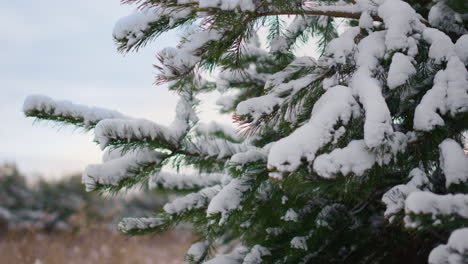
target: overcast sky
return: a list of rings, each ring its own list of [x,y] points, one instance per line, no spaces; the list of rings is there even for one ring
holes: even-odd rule
[[[154,42],[137,53],[121,54],[117,52],[112,36],[113,27],[118,19],[135,11],[133,6],[121,6],[119,0],[52,0],[30,1],[20,0],[16,1],[0,1],[0,63],[0,125],[0,163],[7,161],[17,163],[20,169],[34,179],[38,175],[49,177],[56,177],[83,170],[87,164],[101,162],[101,152],[94,142],[92,133],[85,134],[70,127],[58,127],[49,122],[33,123],[33,119],[25,117],[21,111],[24,100],[29,94],[43,94],[55,99],[68,100],[76,103],[107,108],[117,110],[127,115],[149,119],[161,124],[168,124],[172,121],[177,97],[164,86],[153,86],[155,71],[152,66],[156,61],[155,55],[158,50],[168,46],[175,46],[178,42],[181,32],[170,32],[163,35]],[[213,119],[221,120],[215,115],[216,107],[214,103],[215,97],[209,95],[201,98],[203,103],[198,109],[201,114],[201,120],[206,122]],[[306,45],[298,49],[297,55],[317,56],[315,45]],[[230,117],[224,117],[222,123],[230,122]]]
[[[0,122],[2,126],[0,130],[0,162],[15,161],[21,169],[31,175],[41,174],[54,177],[66,173],[81,171],[87,164],[100,162],[101,152],[93,142],[91,133],[83,134],[70,128],[59,128],[50,123],[33,124],[33,119],[24,117],[21,111],[23,102],[26,96],[32,94],[43,94],[58,99],[70,100],[77,103],[104,107],[117,110],[132,116],[148,118],[163,124],[168,124],[174,116],[174,108],[177,98],[164,87],[153,86],[154,71],[151,65],[156,62],[155,55],[156,50],[176,44],[178,33],[166,34],[151,45],[135,53],[124,55],[118,53],[111,34],[114,24],[120,17],[130,14],[135,9],[131,6],[121,6],[118,0],[42,0],[40,1],[0,1],[0,73]]]

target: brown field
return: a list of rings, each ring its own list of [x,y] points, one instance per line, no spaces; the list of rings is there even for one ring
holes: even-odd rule
[[[92,264],[96,263],[103,264],[170,264],[183,263],[184,256],[193,239],[189,233],[175,231],[160,235],[151,235],[136,237],[130,237],[102,228],[76,232],[67,231],[50,233],[36,232],[7,232],[0,235],[0,264]]]

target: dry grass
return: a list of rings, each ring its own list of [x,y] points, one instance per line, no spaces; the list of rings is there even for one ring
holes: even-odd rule
[[[183,258],[193,238],[188,233],[178,232],[172,232],[155,236],[130,237],[101,228],[97,228],[78,232],[62,232],[48,233],[30,232],[14,233],[10,232],[0,235],[0,263],[10,264],[75,264],[92,264],[96,263],[103,264],[156,264],[160,263],[169,264],[183,263]]]

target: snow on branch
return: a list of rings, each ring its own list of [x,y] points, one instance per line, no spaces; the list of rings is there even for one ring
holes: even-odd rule
[[[384,57],[386,44],[384,43],[386,36],[386,32],[381,31],[373,33],[361,40],[357,47],[359,51],[356,56],[356,63],[358,68],[354,74],[351,81],[351,86],[358,95],[361,102],[365,110],[364,141],[369,148],[376,148],[386,144],[390,136],[393,132],[391,115],[386,102],[382,94],[382,88],[378,80],[373,77],[373,70],[377,68],[378,60]]]
[[[445,70],[441,70],[435,75],[434,82],[432,89],[428,90],[415,110],[414,119],[414,129],[424,131],[429,131],[433,129],[437,126],[443,126],[445,123],[440,114],[444,115],[449,114],[453,117],[457,114],[468,111],[468,72],[463,64],[457,56],[451,56]]]
[[[180,124],[168,128],[144,119],[130,119],[126,120],[118,119],[113,120],[104,120],[97,125],[95,129],[95,139],[100,145],[102,149],[108,146],[117,147],[126,147],[131,149],[134,145],[138,147],[162,148],[170,151],[174,154],[179,154],[191,156],[211,158],[226,159],[237,153],[246,151],[250,148],[250,144],[240,143],[234,143],[224,139],[200,137],[195,140],[182,140],[181,136],[180,127],[186,128],[186,126],[180,126]]]
[[[139,182],[141,178],[147,176],[156,169],[160,167],[160,163],[167,157],[167,155],[148,149],[142,149],[129,152],[118,158],[115,158],[101,164],[92,164],[87,166],[83,173],[82,181],[85,185],[87,191],[91,191],[106,188],[115,188],[128,187],[133,184],[129,182],[135,183]]]
[[[300,90],[306,87],[315,81],[316,81],[319,75],[315,73],[306,74],[297,79],[289,80],[290,77],[300,72],[306,68],[313,69],[317,66],[317,62],[312,57],[299,57],[289,64],[284,70],[270,76],[265,83],[265,89],[269,90],[266,95],[250,98],[238,104],[236,112],[239,115],[243,116],[248,115],[253,118],[253,122],[257,121],[266,115],[270,114],[280,105],[287,102]],[[288,93],[288,97],[284,95]]]
[[[265,256],[270,256],[271,254],[270,250],[267,248],[260,245],[256,245],[252,247],[245,257],[242,263],[243,264],[258,264],[263,263],[263,262],[262,258]]]
[[[406,227],[414,228],[418,227],[421,223],[418,219],[417,215],[430,215],[433,222],[439,216],[457,216],[468,220],[468,195],[464,194],[452,194],[440,195],[429,192],[416,191],[409,195],[405,202],[405,214],[406,212],[405,223]]]
[[[165,212],[171,215],[181,215],[189,212],[195,209],[205,209],[213,198],[215,196],[218,194],[222,187],[220,185],[216,185],[211,187],[207,187],[195,193],[191,193],[185,196],[177,198],[173,201],[165,204],[163,208]]]
[[[124,115],[118,112],[101,108],[84,106],[85,105],[74,104],[68,101],[59,101],[43,95],[31,95],[26,98],[23,107],[23,111],[27,117],[35,117],[39,119],[55,121],[61,123],[70,124],[88,129],[92,129],[99,121],[106,119],[115,119],[117,118],[122,119],[126,118]]]
[[[271,45],[270,52],[274,53],[275,52],[287,53],[291,48],[296,41],[297,38],[303,33],[306,28],[314,23],[318,23],[316,22],[317,17],[313,16],[295,16],[293,20],[290,25],[286,28],[284,34],[280,34],[274,37],[271,41]]]
[[[178,48],[167,47],[160,51],[157,56],[162,66],[156,66],[160,72],[156,78],[161,82],[172,80],[185,75],[192,71],[197,64],[202,60],[201,53],[201,49],[208,48],[208,44],[213,41],[219,41],[223,36],[223,32],[212,28],[205,30],[194,30],[188,34]]]
[[[382,2],[384,3],[378,7],[378,14],[383,20],[387,29],[385,36],[385,45],[388,50],[409,50],[409,53],[414,55],[417,51],[417,44],[413,37],[409,37],[414,33],[422,31],[424,27],[423,23],[420,22],[420,17],[412,7],[406,2],[398,0],[389,0]]]
[[[225,125],[213,121],[209,123],[199,123],[195,129],[195,132],[200,135],[203,135],[207,137],[211,136],[220,137],[232,140],[233,141],[241,141],[242,139],[239,133],[235,128]]]
[[[313,169],[321,176],[327,178],[335,178],[339,173],[345,176],[350,173],[360,176],[364,174],[364,172],[372,167],[376,162],[376,155],[369,151],[363,140],[352,140],[347,147],[340,149],[341,148],[334,149],[331,153],[319,155],[314,162]]]
[[[131,234],[135,233],[137,234],[148,233],[154,230],[165,226],[166,222],[165,218],[151,217],[144,218],[124,218],[120,221],[118,225],[118,229],[122,232],[126,234]]]
[[[252,148],[251,144],[243,143],[234,143],[224,139],[200,137],[196,141],[190,142],[186,142],[186,151],[200,156],[217,158],[218,159],[227,159],[231,157],[237,153],[244,152]]]
[[[202,263],[202,262],[207,256],[208,255],[211,244],[210,242],[205,240],[206,241],[202,241],[192,244],[188,251],[187,250],[186,258],[189,262],[190,263],[194,262],[195,263]]]
[[[465,65],[468,65],[468,34],[465,34],[459,38],[455,44],[455,51],[457,55],[460,59]]]
[[[199,174],[193,175],[177,174],[164,171],[160,171],[151,175],[149,182],[149,189],[160,188],[166,190],[192,190],[217,185],[221,183],[221,179],[226,175],[220,174]]]
[[[175,109],[176,115],[174,120],[168,128],[168,130],[172,137],[178,140],[182,139],[188,132],[199,120],[197,115],[195,111],[195,106],[200,102],[194,95],[191,90],[192,87],[188,87],[189,91],[182,91],[179,93],[180,97]]]
[[[468,228],[464,227],[456,230],[452,232],[448,240],[447,244],[443,244],[438,246],[432,250],[429,256],[428,261],[429,264],[457,263],[466,263],[466,257],[468,254],[468,239],[467,241],[468,233]]]
[[[219,221],[219,225],[223,225],[227,220],[231,213],[235,210],[240,209],[240,204],[243,199],[245,199],[245,192],[252,188],[252,175],[245,175],[240,178],[235,178],[231,180],[231,182],[222,188],[218,194],[216,194],[210,202],[206,211],[207,216],[211,216],[219,214],[222,216]]]
[[[193,13],[193,9],[189,7],[168,7],[161,5],[151,8],[145,8],[134,13],[119,20],[114,27],[113,36],[120,45],[119,49],[128,51],[134,48],[137,48],[149,40],[158,36],[162,33],[176,27],[190,19]]]
[[[355,40],[356,36],[360,33],[360,27],[350,27],[338,37],[330,41],[330,42],[325,49],[325,54],[332,58],[329,63],[332,65],[337,64],[344,64],[348,61],[356,47]]]
[[[263,161],[267,161],[268,155],[267,149],[253,148],[243,152],[242,152],[235,154],[231,157],[230,162],[235,165],[245,165],[252,162]]]
[[[274,168],[280,173],[271,172],[270,176],[282,178],[281,172],[291,172],[297,169],[301,165],[303,156],[309,163],[315,159],[315,155],[318,150],[334,139],[335,129],[335,125],[340,122],[345,126],[351,119],[360,116],[360,108],[352,95],[351,89],[344,86],[335,86],[328,89],[326,93],[316,102],[313,108],[311,118],[308,123],[300,127],[288,136],[274,143],[270,151],[268,158],[268,168],[272,169]]]
[[[454,140],[450,139],[446,139],[439,145],[440,155],[440,166],[444,173],[446,181],[446,185],[447,189],[451,184],[460,184],[467,183],[468,179],[468,156],[464,152],[463,148]]]
[[[425,172],[418,168],[414,168],[409,175],[410,179],[409,183],[397,185],[393,187],[385,193],[382,197],[382,202],[386,205],[386,209],[384,213],[384,216],[389,219],[390,222],[392,222],[395,216],[394,215],[401,211],[405,208],[405,201],[408,196],[413,192],[425,189],[430,186],[429,180]]]
[[[222,10],[231,10],[250,11],[254,11],[255,9],[255,0],[200,0],[196,0],[193,2],[198,2],[200,8],[218,8]]]
[[[428,15],[428,21],[432,26],[437,28],[446,32],[452,32],[461,35],[467,33],[467,28],[466,30],[463,24],[462,14],[457,13],[446,4],[448,3],[444,1],[440,1],[431,7],[430,11]]]
[[[439,30],[432,28],[426,28],[423,32],[423,36],[426,41],[430,44],[429,53],[429,57],[434,60],[434,62],[439,64],[450,60],[452,56],[456,56],[455,47],[451,40],[446,34]]]
[[[417,72],[413,64],[413,59],[409,56],[407,56],[398,52],[393,55],[392,60],[388,73],[387,82],[387,86],[391,89],[395,88],[406,83],[409,78]]]
[[[108,120],[104,120],[98,123],[95,129],[95,141],[99,143],[102,149],[108,146],[124,146],[132,143],[138,143],[157,148],[165,148],[174,149],[177,142],[172,136],[167,127],[162,126],[145,119],[110,119]]]

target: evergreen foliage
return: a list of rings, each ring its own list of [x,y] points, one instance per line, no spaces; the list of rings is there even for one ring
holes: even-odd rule
[[[30,96],[24,104],[25,115],[94,130],[95,140],[105,151],[103,164],[89,165],[82,177],[88,190],[117,191],[142,182],[180,195],[149,218],[123,218],[118,227],[126,234],[144,234],[164,231],[180,223],[191,223],[200,240],[192,246],[187,254],[189,263],[427,263],[468,263],[468,159],[463,149],[468,122],[468,17],[465,0],[412,1],[390,0],[312,1],[252,0],[127,0],[123,3],[138,4],[140,12],[119,20],[113,32],[120,51],[136,50],[171,29],[184,28],[185,36],[176,48],[166,48],[159,52],[157,84],[165,83],[180,96],[174,122],[167,127],[149,121],[130,117],[111,111],[86,107],[39,96]],[[199,102],[196,95],[216,90],[224,94],[218,100],[222,112],[231,114],[239,127],[237,131],[216,123],[206,124],[199,122],[195,109]],[[297,47],[315,40],[321,54],[319,58],[297,56]],[[196,169],[196,174],[175,174],[164,171],[167,166]],[[205,80],[204,76],[217,68],[218,73],[214,82]],[[262,48],[263,39],[269,48]]]

